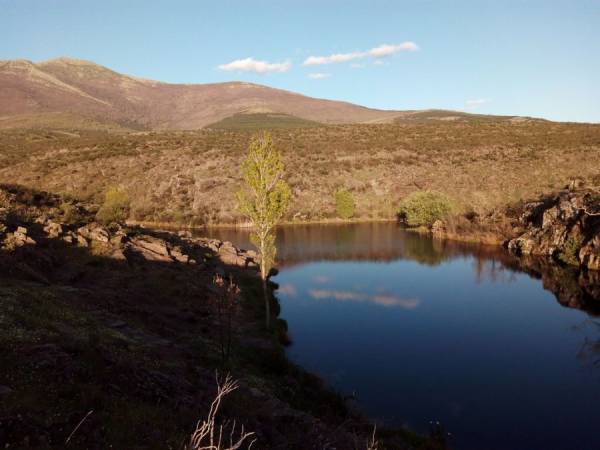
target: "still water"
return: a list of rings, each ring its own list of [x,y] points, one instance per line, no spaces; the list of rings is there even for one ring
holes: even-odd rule
[[[403,231],[394,224],[364,224],[359,225],[283,227],[278,232],[278,297],[281,303],[281,317],[287,321],[292,344],[288,350],[289,358],[322,377],[344,395],[354,395],[361,410],[380,423],[406,426],[419,432],[428,433],[430,421],[439,421],[450,435],[451,448],[470,450],[503,449],[600,449],[600,318],[595,315],[600,299],[593,296],[600,291],[594,280],[578,278],[573,273],[542,261],[520,261],[499,250],[441,241]],[[247,231],[211,230],[212,237],[229,240],[243,247],[249,248]]]

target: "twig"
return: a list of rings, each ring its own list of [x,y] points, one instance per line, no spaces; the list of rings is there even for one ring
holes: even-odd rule
[[[74,429],[69,436],[65,442],[65,445],[68,445],[71,439],[75,433],[83,423],[93,412],[93,410],[90,410],[83,418]]]

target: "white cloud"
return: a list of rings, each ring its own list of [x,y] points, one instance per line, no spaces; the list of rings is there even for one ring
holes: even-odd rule
[[[327,78],[331,76],[331,74],[329,73],[311,73],[307,76],[311,79],[318,80]]]
[[[379,66],[387,64],[383,61],[384,60],[378,59],[373,62],[374,65],[379,65]]]
[[[358,51],[347,53],[339,53],[326,56],[309,56],[303,63],[304,66],[319,65],[344,62],[369,57],[381,58],[387,57],[402,51],[415,51],[420,48],[412,41],[408,41],[395,45],[383,44],[366,51]]]
[[[479,98],[477,99],[470,99],[465,102],[465,105],[467,109],[475,109],[491,101],[491,99],[487,98]]]
[[[383,44],[368,51],[369,55],[379,58],[384,57],[390,56],[396,53],[403,51],[414,51],[418,50],[418,46],[412,41],[409,41],[396,45]]]
[[[275,72],[287,72],[291,67],[291,62],[287,61],[278,63],[271,63],[264,61],[258,61],[251,57],[248,58],[236,60],[229,63],[217,66],[219,69],[225,71],[252,72],[261,74]]]
[[[304,61],[303,65],[320,65],[334,63],[345,62],[356,59],[365,57],[365,52],[352,52],[350,53],[342,53],[334,54],[327,56],[310,56]]]
[[[352,68],[357,69],[361,69],[367,66],[364,65],[366,64],[358,63],[353,63],[349,66]]]

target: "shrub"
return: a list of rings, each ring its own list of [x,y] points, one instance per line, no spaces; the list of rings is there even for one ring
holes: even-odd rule
[[[344,219],[349,219],[354,216],[355,212],[355,205],[354,200],[351,193],[346,190],[340,190],[335,193],[336,212],[338,217]]]
[[[430,226],[437,220],[441,220],[450,214],[454,208],[449,198],[440,193],[432,191],[418,191],[409,195],[401,201],[398,213],[399,219],[407,225],[411,227],[424,226]]]
[[[97,220],[102,223],[107,224],[114,222],[123,222],[128,218],[130,209],[130,200],[128,194],[123,189],[117,188],[111,188],[106,192],[104,203],[99,210],[96,216]]]
[[[576,266],[580,264],[578,256],[583,243],[583,238],[578,235],[573,235],[568,238],[564,244],[558,256],[560,260],[567,264]]]

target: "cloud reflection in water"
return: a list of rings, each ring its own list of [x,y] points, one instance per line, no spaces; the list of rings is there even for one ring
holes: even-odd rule
[[[415,309],[420,303],[419,299],[413,298],[405,299],[392,294],[383,294],[371,295],[364,293],[350,291],[319,289],[312,289],[308,291],[310,296],[314,299],[333,299],[339,301],[370,302],[381,306],[390,307],[398,307],[410,310]]]

